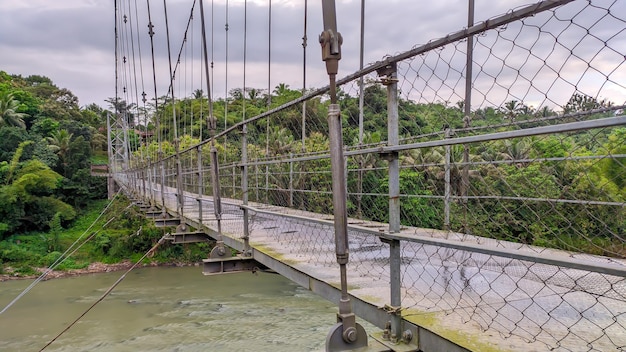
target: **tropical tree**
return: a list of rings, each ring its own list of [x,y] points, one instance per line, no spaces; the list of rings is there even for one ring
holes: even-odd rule
[[[26,128],[23,118],[27,116],[27,114],[18,112],[19,103],[14,97],[13,93],[5,92],[0,94],[0,126],[5,125],[14,126],[24,128]]]
[[[511,101],[506,102],[504,106],[501,111],[506,117],[507,118],[513,121],[518,114],[522,113],[522,107],[523,106],[519,101],[515,100],[511,100]]]
[[[65,158],[69,151],[71,141],[73,134],[64,129],[62,129],[53,133],[51,137],[48,137],[48,140],[50,149],[57,153],[61,158]]]
[[[202,89],[195,89],[193,93],[193,98],[196,99],[200,99],[202,98],[204,93]]]

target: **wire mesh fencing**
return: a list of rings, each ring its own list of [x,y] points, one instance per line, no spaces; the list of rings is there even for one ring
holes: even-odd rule
[[[626,126],[626,65],[623,49],[626,38],[626,8],[621,1],[582,1],[538,2],[381,61],[339,82],[348,196],[351,293],[369,297],[381,305],[389,304],[389,286],[399,285],[402,296],[401,314],[404,319],[439,331],[468,331],[503,348],[570,351],[626,350],[626,236]],[[335,280],[326,269],[336,265],[332,219],[332,183],[326,115],[328,103],[323,89],[302,94],[283,84],[270,94],[271,104],[246,87],[222,105],[258,114],[197,148],[190,148],[177,157],[182,161],[184,191],[208,196],[201,202],[206,214],[214,208],[212,183],[219,183],[225,232],[238,239],[244,234],[241,205],[249,206],[250,242],[303,270],[322,267],[322,277]],[[156,162],[150,172],[155,182],[178,188],[175,156],[166,160],[164,180]],[[401,241],[400,268],[392,268],[388,245],[379,238]],[[398,199],[399,223],[393,224],[394,199]],[[401,282],[393,282],[391,271],[400,270]],[[398,185],[399,194],[390,194],[392,187]]]

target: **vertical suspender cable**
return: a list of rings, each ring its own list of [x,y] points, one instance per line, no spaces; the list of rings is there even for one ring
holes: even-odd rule
[[[359,145],[363,144],[363,140],[364,128],[363,129],[364,121],[364,79],[362,75],[359,79],[359,136],[358,134],[359,141]],[[360,61],[359,70],[362,70],[364,65],[364,34],[365,12],[365,0],[361,0],[361,7],[360,40]]]
[[[471,100],[472,86],[473,64],[473,36],[469,36],[467,39],[466,75],[464,105],[464,128],[469,128],[471,119]],[[463,232],[467,234],[467,194],[469,187],[469,145],[464,144],[462,177],[461,188],[461,194],[463,206]],[[469,0],[468,13],[468,28],[474,25],[474,0]]]
[[[195,100],[194,83],[194,49],[194,25],[192,22],[191,29],[191,35],[190,33],[191,38],[190,42],[191,42],[190,54],[191,60],[191,67],[190,71],[191,75],[190,82],[190,90],[193,99],[190,100],[190,110],[191,117],[190,115],[191,120],[190,125],[190,136],[193,138],[194,115],[193,100]],[[191,16],[193,21],[193,8]]]
[[[208,90],[207,94],[209,114],[209,120],[213,120],[213,104],[211,88],[211,78],[209,74],[208,59],[208,51],[206,43],[206,37],[205,24],[204,13],[203,0],[200,0],[201,24],[202,46],[203,50],[204,66],[205,70],[204,71],[206,80],[207,90]],[[211,121],[212,125],[215,121]]]
[[[174,83],[175,79],[172,68],[171,51],[169,31],[168,18],[166,0],[163,0],[164,11],[166,31],[166,38],[168,55],[169,73],[171,91],[172,107],[173,128],[174,132],[174,141],[178,140],[178,135],[176,114],[174,88]]]
[[[246,96],[245,98],[246,92],[246,73],[247,61],[246,63],[247,57],[247,0],[244,0],[244,21],[243,54],[243,76],[242,107],[242,121],[246,121]]]
[[[200,141],[203,141],[203,127],[204,123],[203,104],[204,99],[202,95],[200,101],[200,114],[199,119],[200,123],[199,136]],[[200,77],[204,77],[203,55],[204,55],[201,49],[201,54],[200,53],[201,58],[200,69]],[[201,91],[204,87],[204,84],[202,79],[200,79],[200,87]],[[201,4],[199,11],[203,12],[203,6],[201,2],[200,6]],[[210,87],[208,87],[207,93],[210,92]],[[203,29],[204,28],[201,28],[201,34]],[[201,13],[201,17],[204,15]],[[202,42],[201,44],[201,48],[202,48]],[[201,25],[202,27],[202,22]]]
[[[144,76],[142,58],[141,47],[141,43],[139,35],[139,18],[138,13],[137,2],[135,2],[135,23],[137,39],[137,45],[139,60],[140,73],[142,96],[142,101],[143,111],[142,111],[144,118],[144,131],[145,135],[144,137],[147,142],[148,130],[147,114],[146,105],[147,100],[146,98]]]
[[[309,1],[305,0],[304,5],[304,24],[303,35],[302,39],[303,53],[303,78],[302,95],[304,95],[306,91],[306,59],[307,37],[307,29],[308,7],[308,2]],[[306,125],[306,101],[304,101],[302,107],[302,142],[302,151],[305,152]]]
[[[268,77],[267,75],[268,93],[267,105],[268,111],[271,107],[272,100],[271,79],[271,40],[272,18],[272,0],[269,0],[268,13]],[[269,121],[270,119],[268,115],[266,122],[267,122],[267,127],[269,127]],[[269,128],[266,129],[269,130]]]
[[[268,111],[271,107],[271,34],[272,4],[272,0],[269,0],[268,13],[268,96],[268,100],[267,105]],[[266,139],[265,158],[267,159],[269,155],[270,125],[271,115],[266,116]],[[266,203],[269,203],[269,164],[265,164],[265,199]]]
[[[162,209],[162,216],[164,217],[167,215],[165,206],[164,183],[164,176],[163,159],[162,140],[163,138],[160,123],[158,99],[156,76],[154,45],[154,36],[155,32],[153,30],[154,26],[151,20],[150,0],[146,0],[148,17],[149,24],[148,24],[151,47],[151,53],[152,69],[154,92],[155,116],[155,127],[157,131],[157,135],[158,153],[157,157],[159,161],[161,171],[160,188],[160,194]]]
[[[129,82],[127,69],[128,55],[128,35],[124,25],[127,23],[127,16],[123,15],[122,20],[125,24],[120,26],[122,42],[121,48],[123,53],[123,60],[122,62],[123,66],[122,73],[124,101],[129,102],[129,90],[132,90],[132,82]],[[123,145],[123,163],[127,169],[129,166],[130,141],[128,137],[128,116],[129,112],[128,109],[129,105],[127,102],[124,108],[122,121]],[[123,12],[123,4],[119,9]]]
[[[228,53],[229,47],[229,12],[228,14],[229,6],[229,2],[230,1],[226,0],[225,19],[225,79],[225,88],[224,111],[224,129],[228,128],[227,127],[228,107],[228,57],[229,51]],[[226,145],[227,138],[226,133],[224,136],[224,142]]]
[[[182,180],[182,170],[180,158],[180,142],[178,134],[178,130],[176,114],[176,103],[174,93],[174,82],[175,78],[172,69],[171,54],[169,30],[168,18],[166,0],[163,0],[164,11],[166,30],[166,36],[169,68],[172,105],[172,121],[174,132],[175,161],[176,165],[176,180],[177,202],[178,210],[177,212],[181,219],[184,219],[184,198]],[[183,220],[177,228],[177,232],[186,232],[187,228]],[[186,37],[186,31],[185,33],[185,39]]]
[[[135,97],[135,110],[138,116],[139,99],[137,79],[136,61],[134,39],[134,35],[132,15],[131,7],[129,1],[128,6],[129,20],[129,24],[131,40],[131,48],[133,72],[134,89],[133,89]],[[139,150],[139,141],[136,141],[135,146],[136,150]],[[135,121],[133,119],[133,126],[135,125]]]
[[[115,45],[114,43],[115,49],[115,96],[114,113],[117,119],[118,110],[119,92],[118,85],[119,87],[119,48],[118,41],[119,43],[118,26],[118,0],[114,0],[114,6],[115,16],[114,20],[115,22],[114,27]],[[109,154],[109,162],[114,161],[114,157],[110,151]],[[115,165],[115,171],[117,171],[117,165]],[[111,143],[110,136],[108,143]],[[107,120],[111,120],[110,119],[107,115]],[[110,133],[110,127],[109,129],[108,133]]]
[[[179,95],[182,103],[181,110],[181,117],[183,125],[183,130],[181,136],[185,136],[187,133],[187,106],[186,102],[187,98],[187,61],[188,53],[187,36],[185,35],[183,42],[184,49],[183,58],[183,68],[182,72],[183,76],[183,87],[182,92],[180,88],[181,80],[178,80],[179,84],[179,88],[178,97]],[[192,13],[191,15],[190,19],[192,19]],[[177,63],[180,64],[180,61]]]
[[[210,87],[208,87],[208,92],[211,92],[211,95],[214,90],[214,22],[215,24],[214,17],[214,0],[212,0],[211,3],[211,60],[210,67],[211,71],[210,74]],[[213,101],[213,96],[209,96],[209,101]],[[204,28],[203,26],[203,30],[204,32]],[[207,80],[207,84],[209,83]]]

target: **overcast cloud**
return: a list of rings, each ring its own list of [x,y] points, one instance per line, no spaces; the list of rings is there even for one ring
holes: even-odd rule
[[[39,0],[0,0],[0,69],[12,74],[49,76],[58,86],[70,89],[78,96],[81,106],[95,102],[105,107],[104,99],[115,95],[114,56],[114,10],[112,0],[65,0],[61,1]],[[367,0],[366,5],[365,64],[379,60],[385,55],[392,55],[466,27],[467,0]],[[271,69],[270,88],[282,82],[299,89],[302,85],[302,45],[304,10],[304,0],[273,0],[272,4]],[[249,0],[247,8],[247,46],[246,87],[268,88],[268,1]],[[360,0],[337,0],[338,26],[344,41],[339,77],[344,76],[358,69],[359,61]],[[223,0],[204,0],[208,39],[213,41],[214,78],[215,96],[225,95],[225,39],[226,8]],[[228,89],[243,86],[243,45],[244,11],[243,0],[230,0],[228,11],[229,22]],[[151,98],[153,94],[151,64],[149,60],[150,44],[147,29],[146,1],[121,1],[122,13],[128,14],[133,35],[141,37],[134,49],[142,51],[143,67],[135,66],[138,73],[143,68],[143,85],[138,77],[139,93],[142,85]],[[322,26],[321,1],[310,0],[308,9],[307,88],[318,87],[327,83],[317,38]],[[167,77],[168,66],[163,1],[150,1],[152,20],[154,24],[158,95],[166,94],[169,83]],[[193,36],[193,42],[184,53],[180,69],[188,81],[176,82],[187,87],[178,93],[191,95],[192,85],[197,89],[202,79],[200,72],[200,17],[196,15],[189,36]],[[178,53],[193,0],[168,0],[167,5],[173,61]],[[531,2],[531,0],[476,0],[476,22],[484,20]],[[135,3],[140,16],[135,17]],[[190,70],[194,70],[193,83]]]

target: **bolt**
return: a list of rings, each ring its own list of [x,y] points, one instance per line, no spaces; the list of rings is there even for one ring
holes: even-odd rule
[[[410,343],[413,337],[413,334],[411,330],[407,330],[403,332],[402,337],[403,342],[408,343]]]
[[[348,327],[343,333],[343,337],[346,342],[351,343],[355,342],[357,339],[357,332],[356,328],[352,327]]]
[[[391,341],[392,343],[396,343],[398,342],[398,338],[396,334],[394,333],[392,333],[391,336]]]

